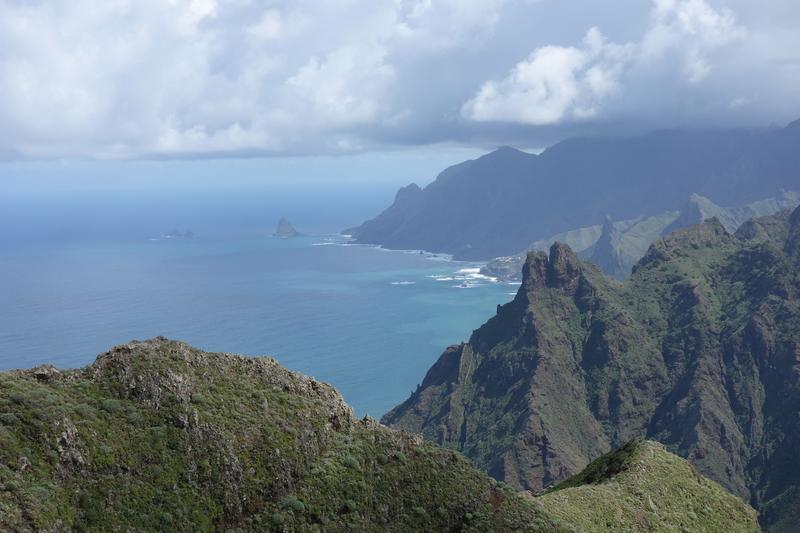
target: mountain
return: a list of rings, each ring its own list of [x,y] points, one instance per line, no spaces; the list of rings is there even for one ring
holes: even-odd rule
[[[286,218],[281,218],[278,222],[276,230],[274,236],[281,238],[291,238],[299,236],[300,234]]]
[[[540,490],[580,471],[594,458],[634,438],[645,437],[664,443],[670,450],[690,460],[699,471],[760,509],[763,525],[770,531],[788,531],[800,512],[800,464],[795,460],[800,439],[800,262],[800,208],[747,222],[732,236],[716,218],[656,241],[622,284],[607,278],[593,264],[581,261],[566,245],[555,243],[548,254],[531,252],[524,266],[522,284],[513,301],[505,305],[465,343],[447,349],[408,400],[383,417],[386,424],[424,434],[427,439],[461,451],[494,476],[519,487]]]
[[[597,242],[582,255],[597,266],[605,273],[618,279],[623,279],[629,275],[633,266],[646,252],[650,244],[663,235],[665,226],[672,223],[680,216],[679,212],[667,212],[658,215],[646,218],[642,220],[626,221],[613,223],[609,220],[604,224],[602,233]]]
[[[795,190],[800,179],[800,127],[791,125],[780,129],[763,130],[663,131],[626,139],[579,138],[563,141],[536,155],[505,147],[479,158],[447,168],[424,190],[413,184],[399,191],[394,204],[375,218],[345,232],[361,243],[377,244],[396,249],[419,249],[453,254],[457,259],[482,260],[511,255],[527,248],[532,243],[563,232],[595,225],[607,215],[616,221],[644,218],[675,210],[694,192],[720,205],[741,206],[758,199],[778,195],[782,189]]]
[[[524,251],[514,256],[493,259],[482,268],[482,273],[506,281],[517,281],[521,279],[521,274],[528,250],[545,250],[555,242],[561,242],[567,245],[582,258],[594,263],[605,273],[618,279],[623,279],[629,276],[633,267],[644,255],[651,244],[658,239],[680,229],[700,223],[711,218],[717,218],[729,232],[733,232],[742,224],[751,218],[773,214],[784,209],[797,207],[800,203],[800,193],[782,190],[780,195],[755,201],[740,207],[722,207],[697,194],[692,194],[679,211],[670,211],[649,217],[623,221],[613,221],[608,216],[603,224],[570,231],[533,243]]]
[[[554,496],[534,497],[492,480],[457,453],[423,442],[420,437],[385,428],[369,418],[358,420],[333,387],[282,368],[272,359],[203,352],[180,342],[160,338],[119,346],[98,357],[94,364],[81,370],[60,371],[50,366],[0,374],[0,531],[170,531],[574,531],[579,509],[568,513],[563,503],[548,503]],[[666,530],[679,524],[694,529],[720,524],[737,531],[757,531],[754,510],[713,483],[697,476],[686,463],[662,450],[623,465],[631,469],[653,468],[654,477],[633,482],[632,490],[647,498],[624,503],[633,514],[620,517],[620,525],[631,530],[643,521]],[[598,486],[612,486],[624,473],[610,472],[585,476]],[[672,509],[685,498],[695,502],[698,514],[679,518]],[[674,475],[664,479],[659,470],[663,462],[675,463]],[[590,529],[606,529],[601,523],[590,525]]]

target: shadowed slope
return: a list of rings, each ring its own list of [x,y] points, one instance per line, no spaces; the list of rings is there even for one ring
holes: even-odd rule
[[[427,375],[420,389],[383,419],[388,424],[422,433],[431,440],[460,450],[493,475],[518,486],[539,490],[574,474],[599,455],[637,437],[647,436],[666,444],[670,450],[690,459],[699,471],[759,507],[771,510],[764,518],[766,525],[782,521],[782,513],[796,513],[798,464],[791,458],[800,444],[800,326],[800,209],[748,222],[733,236],[716,219],[675,233],[653,244],[624,284],[613,282],[579,259],[564,245],[554,244],[549,255],[529,253],[519,293],[463,345],[449,348]]]

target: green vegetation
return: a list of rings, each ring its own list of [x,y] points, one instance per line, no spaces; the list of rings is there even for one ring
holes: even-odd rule
[[[648,441],[633,441],[620,449],[604,456],[589,465],[584,472],[566,480],[540,497],[540,501],[552,514],[584,531],[654,531],[717,532],[721,531],[740,532],[759,530],[755,513],[740,500],[727,493],[718,485],[698,475],[687,462],[667,452],[662,445]],[[742,520],[746,515],[750,520]]]
[[[522,495],[502,489],[455,452],[438,448],[416,437],[387,429],[370,420],[357,420],[337,392],[329,386],[283,369],[272,359],[205,353],[178,342],[159,339],[117,347],[83,370],[60,372],[50,367],[0,374],[0,530],[207,531],[330,531],[553,530],[564,529]]]
[[[504,306],[463,345],[449,348],[429,371],[417,392],[383,418],[386,424],[424,434],[427,439],[460,451],[494,476],[517,487],[540,491],[576,474],[598,456],[642,436],[666,444],[668,450],[688,459],[698,470],[761,511],[761,524],[770,531],[791,531],[800,510],[800,466],[795,457],[800,445],[800,261],[800,209],[749,221],[732,236],[716,218],[654,242],[623,284],[605,277],[593,265],[580,261],[567,246],[556,243],[548,253],[529,253],[524,267],[522,286],[512,302]]]
[[[689,227],[716,217],[728,232],[733,232],[751,218],[772,215],[784,209],[796,207],[800,202],[800,193],[783,191],[780,195],[753,202],[741,207],[731,208],[720,207],[707,198],[693,193],[679,211],[667,211],[653,216],[619,221],[606,220],[604,224],[591,226],[558,234],[550,238],[534,242],[529,246],[528,250],[546,250],[556,242],[566,244],[581,258],[591,262],[609,276],[622,280],[628,277],[636,263],[643,257],[652,243],[678,229]],[[524,252],[513,256],[494,259],[481,269],[483,273],[505,280],[520,280],[522,268],[528,254]]]
[[[596,504],[568,491],[570,502],[551,502],[556,496],[533,497],[486,476],[456,452],[423,442],[420,437],[388,429],[369,419],[358,420],[332,387],[281,368],[274,360],[204,352],[161,338],[117,347],[83,370],[61,372],[47,366],[0,375],[0,531],[421,531],[584,531],[595,527],[586,514],[605,520]],[[625,513],[614,524],[627,529],[638,529],[642,512],[652,521],[656,519],[642,505],[642,490],[658,503],[672,490],[699,506],[696,522],[681,519],[680,524],[723,524],[734,532],[754,530],[754,512],[715,485],[696,476],[685,462],[660,450],[655,463],[643,454],[636,467],[657,471],[663,461],[675,468],[672,476],[652,480],[642,475],[626,484],[633,496],[625,495]],[[584,481],[603,483],[623,467],[586,474]],[[674,516],[656,513],[660,524]]]

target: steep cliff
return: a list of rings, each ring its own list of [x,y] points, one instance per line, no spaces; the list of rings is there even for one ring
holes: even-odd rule
[[[667,130],[629,138],[581,138],[565,140],[536,155],[504,147],[479,158],[450,167],[423,189],[413,185],[400,191],[394,204],[373,219],[346,231],[361,243],[378,244],[397,249],[419,249],[454,254],[458,259],[483,260],[515,254],[537,241],[572,230],[597,225],[606,214],[615,221],[642,219],[679,209],[693,192],[726,206],[741,206],[762,198],[779,195],[782,190],[796,190],[800,175],[800,128],[792,125],[780,129],[760,130]]]
[[[387,424],[423,433],[428,439],[460,450],[493,475],[517,486],[540,490],[577,472],[597,456],[642,435],[664,443],[669,449],[690,460],[698,470],[763,510],[763,524],[776,528],[800,508],[800,466],[791,458],[800,444],[800,257],[800,209],[747,222],[732,236],[717,219],[677,232],[654,243],[623,284],[608,279],[591,264],[580,261],[565,244],[554,244],[548,254],[530,252],[523,270],[523,283],[513,301],[498,308],[498,314],[475,332],[468,343],[449,348],[427,374],[418,391],[383,418]]]

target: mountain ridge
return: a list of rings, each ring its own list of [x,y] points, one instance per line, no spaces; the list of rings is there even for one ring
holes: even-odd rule
[[[797,207],[800,202],[800,193],[792,191],[782,191],[778,196],[760,199],[740,207],[722,207],[715,204],[709,199],[693,193],[678,211],[670,211],[644,218],[620,221],[614,221],[606,215],[603,224],[577,229],[532,243],[527,249],[534,250],[547,249],[556,240],[569,245],[582,258],[595,264],[605,273],[620,280],[629,276],[634,265],[645,253],[652,242],[677,230],[688,227],[714,217],[718,218],[729,232],[735,232],[739,226],[754,217],[771,215],[783,209]],[[520,281],[525,252],[513,256],[494,259],[482,267],[482,274],[496,277],[503,281]]]
[[[359,421],[334,387],[283,368],[273,359],[204,352],[177,341],[157,338],[114,347],[86,368],[60,371],[49,365],[0,373],[0,529],[20,531],[116,530],[287,531],[575,531],[579,509],[560,519],[566,509],[492,480],[457,453],[422,441],[421,437],[385,428],[367,417]],[[655,531],[720,525],[740,531],[758,531],[754,511],[714,483],[697,477],[685,462],[661,449],[644,461],[653,467],[674,462],[669,479],[638,480],[632,485],[646,490],[661,508],[653,510],[640,501],[625,505],[635,516],[622,517],[622,527],[634,527],[644,519]],[[706,515],[679,517],[670,509],[688,494]],[[595,482],[611,481],[610,476],[599,476]],[[656,481],[662,489],[650,489]]]
[[[790,458],[800,427],[790,414],[800,410],[800,268],[800,208],[747,222],[732,236],[717,218],[655,240],[625,283],[612,281],[591,264],[580,260],[566,245],[555,243],[549,253],[529,252],[518,294],[463,344],[448,348],[410,398],[383,417],[384,424],[422,433],[427,439],[461,451],[492,475],[519,487],[540,490],[584,468],[590,460],[632,439],[644,437],[665,443],[669,450],[689,459],[699,471],[765,511],[763,525],[773,531],[800,507]]]
[[[694,192],[722,205],[739,206],[795,186],[800,175],[800,139],[797,128],[788,127],[777,130],[666,130],[629,138],[582,138],[565,140],[536,155],[508,148],[448,168],[404,206],[393,204],[381,214],[359,226],[344,231],[359,242],[399,249],[421,249],[452,254],[458,259],[483,260],[514,254],[536,241],[567,231],[595,224],[607,215],[616,221],[651,216],[677,208]]]

